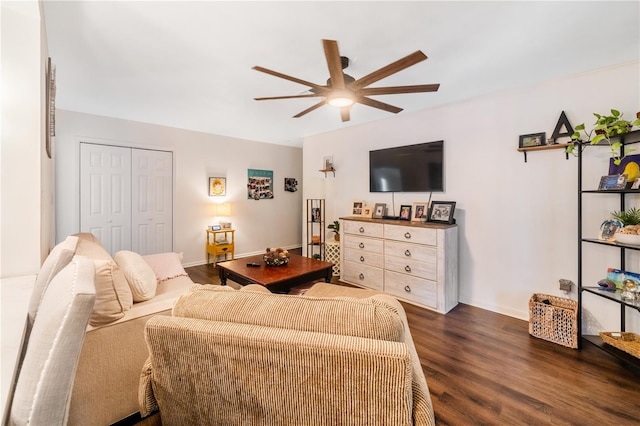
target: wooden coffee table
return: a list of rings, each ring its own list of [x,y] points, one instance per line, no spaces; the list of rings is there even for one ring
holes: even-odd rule
[[[333,263],[318,260],[290,253],[290,262],[284,266],[268,266],[264,263],[262,254],[229,261],[221,262],[216,265],[219,270],[221,285],[226,285],[227,278],[242,285],[259,284],[264,286],[274,293],[288,292],[291,287],[311,282],[323,278],[327,283],[331,281]],[[247,266],[251,263],[256,263],[261,266],[255,267]]]

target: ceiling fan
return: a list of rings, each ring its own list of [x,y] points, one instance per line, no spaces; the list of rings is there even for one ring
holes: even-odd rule
[[[320,85],[290,76],[258,66],[253,66],[255,70],[304,85],[310,86],[310,94],[301,94],[288,96],[266,97],[253,98],[257,100],[268,100],[302,98],[323,97],[321,101],[295,115],[294,118],[298,118],[326,104],[340,107],[342,122],[349,121],[351,108],[354,103],[358,103],[390,112],[395,114],[403,110],[401,108],[369,98],[368,96],[428,92],[436,92],[439,88],[439,84],[433,84],[385,87],[366,87],[378,81],[427,59],[426,55],[419,50],[403,58],[377,70],[361,78],[356,79],[344,73],[343,69],[349,65],[349,58],[340,56],[337,41],[333,40],[323,40],[323,45],[330,76],[326,85]]]

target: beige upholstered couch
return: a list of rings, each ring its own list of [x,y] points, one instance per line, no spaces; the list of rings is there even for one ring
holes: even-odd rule
[[[146,323],[145,334],[150,356],[143,370],[139,393],[142,415],[148,415],[159,409],[162,425],[274,424],[435,425],[429,390],[413,342],[402,306],[393,297],[364,290],[323,283],[315,285],[302,296],[271,294],[260,286],[252,285],[239,290],[216,286],[195,286],[177,301],[171,316],[155,316]]]
[[[144,289],[142,277],[150,278],[145,265],[134,261],[138,257],[131,253],[117,254],[112,258],[92,234],[76,234],[78,241],[75,253],[92,259],[95,264],[96,300],[81,352],[73,389],[69,414],[68,425],[108,425],[139,411],[137,393],[140,371],[148,355],[144,337],[144,327],[147,320],[157,314],[170,315],[172,305],[182,293],[194,285],[182,268],[175,253],[167,254],[167,258],[159,260],[178,262],[175,266],[182,273],[176,273],[177,277],[162,280]],[[138,302],[134,299],[148,299]],[[152,281],[159,277],[153,275]],[[121,256],[128,262],[121,261]]]

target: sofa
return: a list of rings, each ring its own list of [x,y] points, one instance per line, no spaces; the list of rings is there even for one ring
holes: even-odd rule
[[[137,393],[140,371],[148,356],[144,335],[144,324],[155,315],[170,315],[172,306],[179,296],[194,285],[181,265],[179,253],[169,253],[147,256],[141,256],[135,253],[126,251],[115,253],[113,257],[104,249],[97,238],[89,233],[79,233],[67,239],[77,238],[75,254],[87,257],[95,263],[96,298],[80,355],[71,398],[68,425],[109,425],[138,412]]]
[[[199,285],[182,294],[174,306],[171,316],[154,316],[145,325],[145,338],[149,351],[149,358],[142,369],[139,392],[140,411],[143,416],[160,416],[162,425],[277,424],[320,424],[343,425],[381,424],[390,425],[435,425],[429,390],[414,345],[402,305],[393,297],[371,291],[318,282],[303,295],[272,294],[262,286],[250,285],[238,290],[223,286]]]

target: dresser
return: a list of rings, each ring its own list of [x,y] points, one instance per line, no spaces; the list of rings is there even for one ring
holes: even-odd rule
[[[457,226],[453,225],[364,218],[353,216],[340,219],[342,232],[340,252],[341,260],[341,280],[347,283],[388,293],[403,301],[445,314],[458,304]]]

